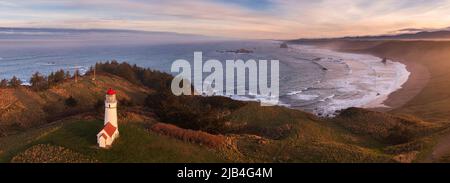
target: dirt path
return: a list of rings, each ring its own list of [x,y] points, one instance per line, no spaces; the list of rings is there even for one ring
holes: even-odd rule
[[[432,149],[431,153],[424,158],[421,162],[427,163],[436,162],[438,161],[443,157],[450,154],[450,133],[448,133],[443,136],[439,138],[437,143],[436,144]]]

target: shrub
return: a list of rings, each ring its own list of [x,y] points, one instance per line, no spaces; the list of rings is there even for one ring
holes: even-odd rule
[[[119,101],[119,105],[127,107],[131,107],[136,105],[135,104],[132,100],[122,99],[120,100]]]
[[[232,112],[227,112],[241,107],[245,103],[222,97],[210,97],[188,96],[175,96],[162,91],[157,92],[146,97],[146,106],[153,109],[155,113],[162,121],[174,124],[183,128],[206,131],[210,133],[219,133],[224,131],[226,127],[225,123],[226,121],[226,114],[230,114]]]
[[[224,144],[226,139],[224,136],[220,135],[214,135],[206,133],[206,132],[183,129],[173,125],[161,123],[158,123],[149,128],[153,131],[157,133],[169,136],[188,142],[203,144],[209,147],[215,148],[220,146]]]
[[[404,126],[398,125],[397,125],[390,129],[389,129],[387,138],[385,139],[388,139],[390,144],[400,144],[408,142],[414,138],[414,134],[411,131],[411,130]]]
[[[101,114],[103,111],[105,107],[104,101],[99,99],[94,105],[94,107],[95,111],[96,111]]]
[[[65,100],[65,105],[69,107],[73,107],[77,106],[78,102],[76,99],[71,96]]]

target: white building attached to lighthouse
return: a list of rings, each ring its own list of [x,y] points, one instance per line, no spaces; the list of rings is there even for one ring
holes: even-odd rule
[[[105,108],[104,128],[97,134],[97,140],[99,147],[104,148],[108,148],[111,146],[115,139],[119,137],[119,133],[117,119],[117,105],[116,92],[110,88],[106,93]]]

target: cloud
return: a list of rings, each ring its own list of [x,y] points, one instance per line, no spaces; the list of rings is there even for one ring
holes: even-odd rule
[[[378,1],[364,0],[328,0],[314,1],[282,0],[243,1],[203,0],[188,1],[160,0],[82,0],[75,1],[65,0],[43,0],[17,1],[5,0],[0,2],[0,26],[64,27],[69,28],[112,28],[175,32],[248,38],[264,38],[285,39],[303,37],[331,37],[353,35],[383,34],[397,30],[411,27],[416,28],[420,27],[433,28],[448,27],[450,23],[450,0],[382,0]]]
[[[5,7],[18,7],[18,5],[12,2],[2,1],[0,1],[0,6]]]

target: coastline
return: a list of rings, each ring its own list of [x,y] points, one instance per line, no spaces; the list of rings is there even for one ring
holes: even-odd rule
[[[354,103],[349,107],[356,107],[381,111],[388,111],[401,106],[407,102],[420,92],[421,88],[416,89],[411,92],[411,87],[416,86],[413,81],[422,76],[422,74],[427,72],[419,72],[415,70],[423,71],[424,69],[418,65],[413,65],[393,59],[389,59],[383,66],[380,61],[384,58],[374,54],[362,52],[355,52],[314,45],[313,46],[320,50],[327,50],[326,53],[338,54],[337,57],[345,56],[344,60],[343,60],[349,69],[351,74],[355,72],[361,72],[360,68],[367,66],[377,74],[375,88],[364,96],[350,103]],[[361,83],[367,82],[363,79],[349,78],[350,82]],[[335,108],[343,103],[330,103],[330,108]],[[387,76],[391,74],[395,74],[395,77]],[[412,72],[421,74],[419,76],[415,73],[413,77]],[[328,65],[322,65],[325,69]],[[346,108],[345,104],[340,108]],[[407,92],[406,96],[403,92]],[[347,60],[349,56],[351,58]],[[364,77],[366,75],[360,75]]]
[[[387,112],[401,107],[405,105],[422,91],[430,80],[431,75],[427,68],[421,64],[412,61],[398,60],[394,60],[406,65],[406,69],[411,73],[408,79],[401,87],[401,88],[389,94],[385,100],[382,103],[388,107],[374,107],[376,108],[371,107],[367,108],[373,110],[383,112]],[[372,55],[376,56],[375,54]]]
[[[306,43],[306,45],[316,46],[322,48],[329,49],[341,52],[367,54],[381,58],[385,57],[391,60],[402,63],[407,66],[407,70],[411,72],[410,78],[400,89],[390,94],[384,103],[392,107],[388,108],[382,107],[367,108],[370,110],[416,116],[422,119],[432,121],[446,121],[450,118],[449,111],[447,106],[450,105],[450,99],[445,91],[449,91],[450,87],[447,80],[448,74],[448,70],[450,67],[448,51],[450,48],[450,42],[446,41],[433,42],[427,41],[373,41],[369,42],[347,41],[331,41],[327,42],[318,42]]]
[[[392,62],[396,62],[404,65],[409,73],[409,76],[405,82],[397,89],[386,96],[378,98],[361,107],[363,108],[380,112],[386,112],[394,110],[400,108],[406,104],[421,92],[426,86],[430,79],[431,75],[427,68],[421,64],[413,60],[407,60],[400,58],[388,58]],[[382,54],[378,54],[374,51],[369,50],[360,48],[354,49],[352,44],[335,45],[331,44],[331,46],[328,44],[322,45],[313,45],[322,49],[326,49],[334,51],[343,53],[360,54],[373,56],[379,58],[380,60],[384,57]]]

